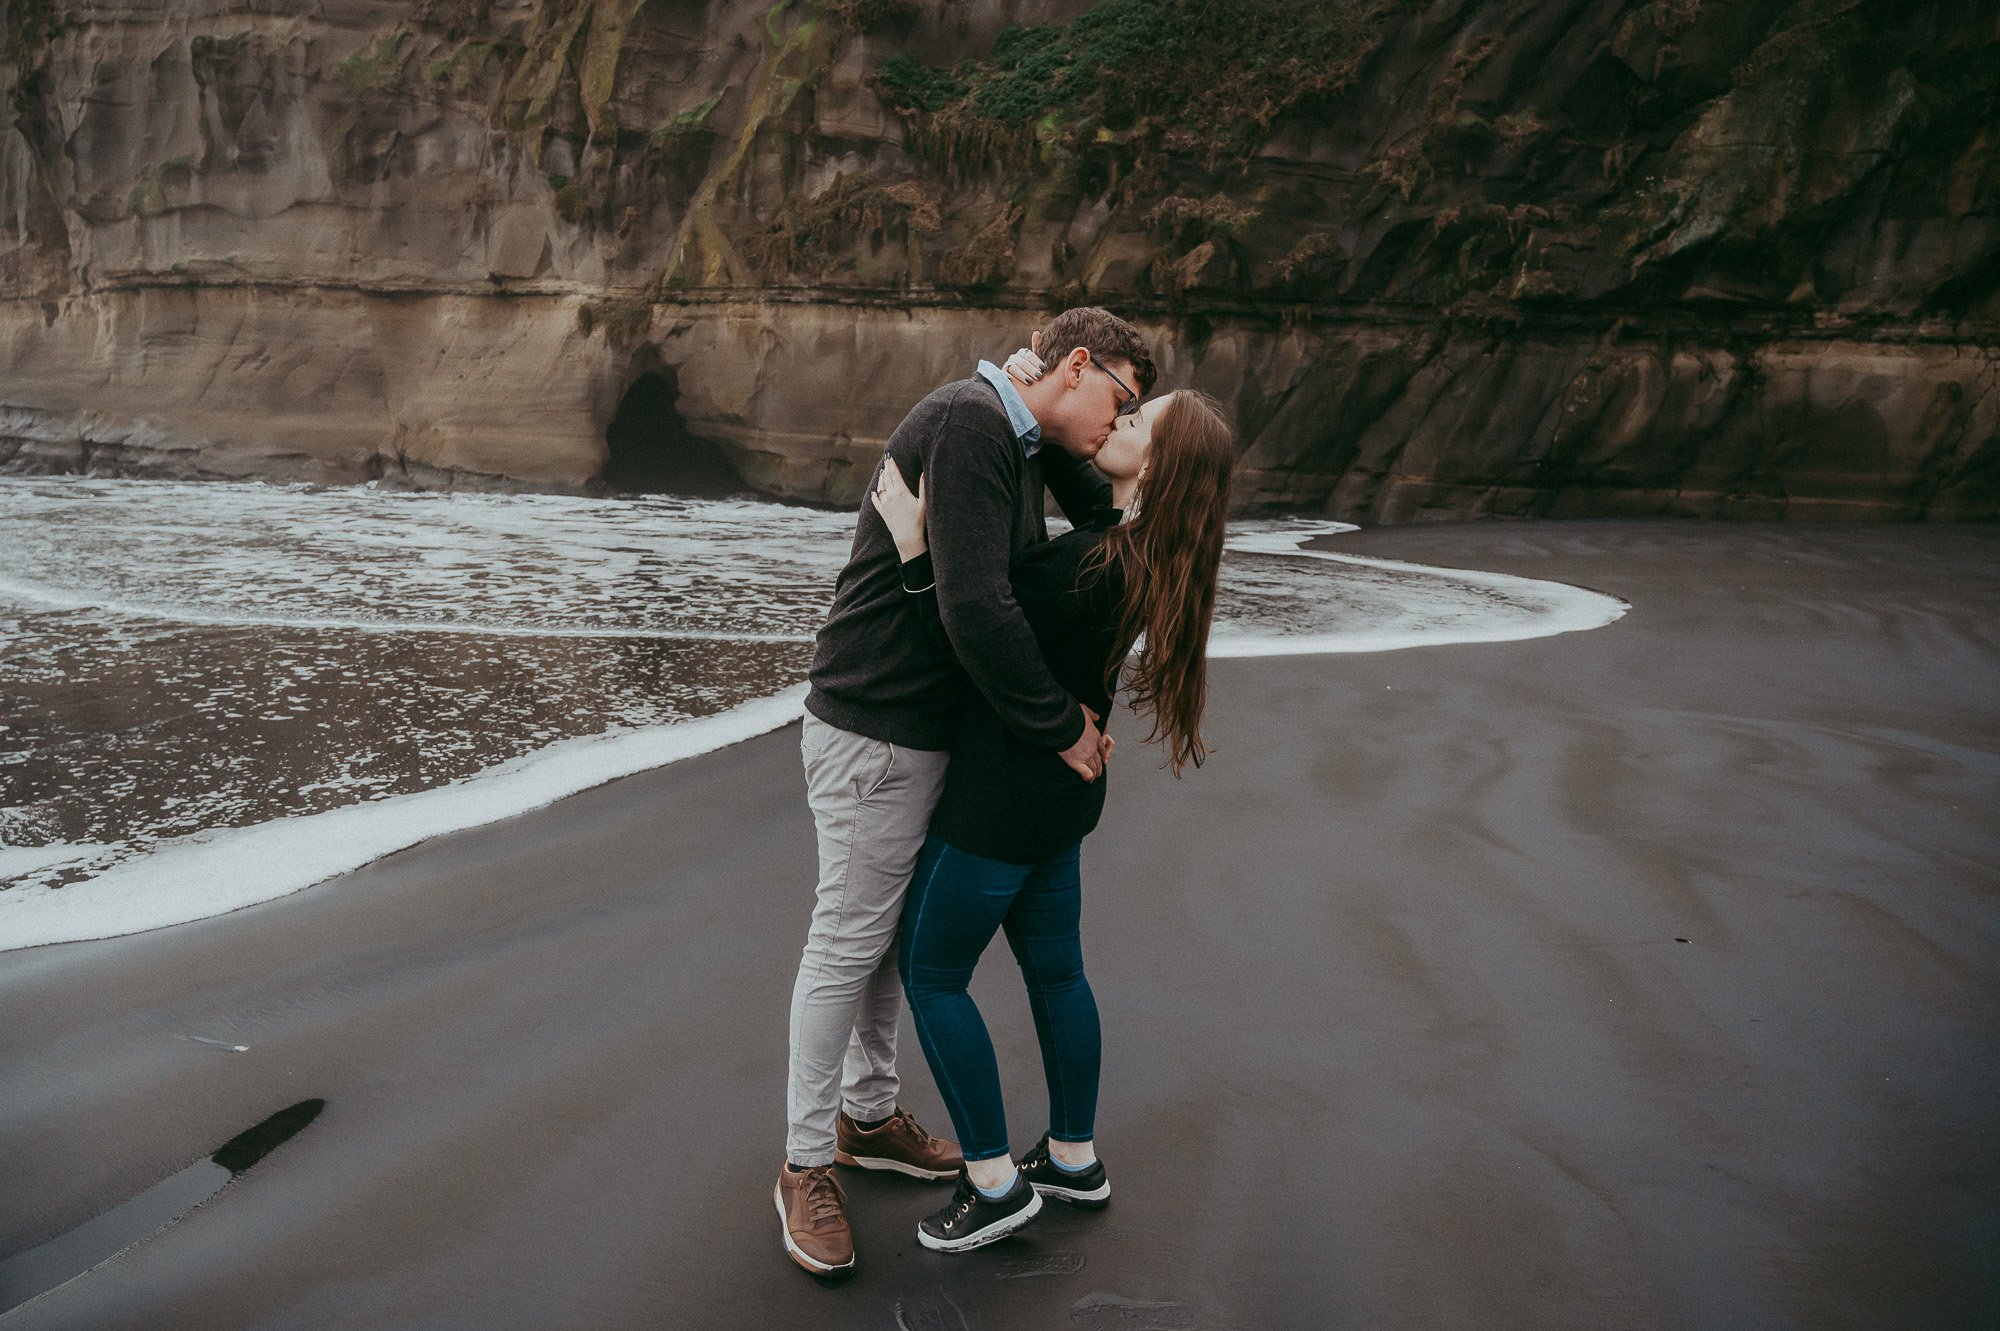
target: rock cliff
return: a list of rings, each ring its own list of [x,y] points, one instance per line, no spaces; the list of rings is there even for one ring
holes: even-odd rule
[[[313,0],[5,0],[0,115],[0,467],[578,489],[738,477],[775,495],[847,503],[902,410],[931,386],[1019,343],[1048,309],[1089,301],[1125,311],[1154,337],[1166,386],[1197,385],[1230,403],[1242,428],[1244,503],[1384,521],[1494,513],[1976,518],[2000,512],[2000,14],[1990,0],[1322,0]]]

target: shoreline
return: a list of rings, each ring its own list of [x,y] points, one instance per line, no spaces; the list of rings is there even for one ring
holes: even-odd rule
[[[163,839],[134,855],[122,855],[124,843],[50,845],[20,872],[108,860],[98,871],[69,882],[0,884],[0,951],[114,937],[208,918],[312,888],[397,850],[554,802],[591,786],[707,752],[798,719],[802,710],[803,683],[708,714],[672,723],[563,739],[439,786],[328,809]],[[1354,533],[1350,524],[1300,519],[1291,529],[1253,530],[1230,540],[1237,553],[1325,561],[1405,575],[1397,618],[1375,630],[1254,635],[1225,629],[1210,649],[1212,658],[1369,652],[1470,641],[1510,641],[1601,627],[1626,612],[1622,601],[1559,584],[1481,572],[1361,558],[1309,547],[1321,539]],[[449,631],[488,636],[701,637],[689,631],[461,626]],[[320,620],[314,626],[418,636],[434,626]],[[188,626],[219,622],[203,611],[158,609],[137,612]],[[715,634],[721,641],[771,641],[753,634]],[[1466,589],[1491,602],[1468,613]],[[94,608],[134,614],[127,603],[99,603]],[[17,586],[0,576],[0,601]],[[72,595],[70,608],[94,603]]]
[[[1976,1326],[1999,1314],[1989,1237],[2000,1223],[2000,1155],[1987,1122],[2000,1093],[2000,835],[1989,814],[2000,752],[2000,529],[1751,527],[1597,521],[1388,529],[1342,538],[1343,554],[1456,563],[1603,589],[1637,611],[1598,632],[1390,653],[1216,662],[1207,765],[1177,783],[1122,746],[1104,825],[1085,847],[1086,945],[1107,1035],[1100,1141],[1118,1193],[1103,1216],[1054,1214],[1006,1244],[959,1258],[920,1253],[910,1229],[940,1194],[904,1179],[849,1178],[862,1268],[832,1289],[800,1276],[779,1250],[768,1193],[781,1150],[785,1004],[809,905],[813,839],[789,728],[393,854],[323,890],[144,935],[0,953],[0,1010],[20,1051],[0,1070],[0,1170],[20,1199],[0,1220],[0,1254],[35,1246],[167,1177],[283,1105],[320,1095],[328,1108],[307,1130],[165,1233],[6,1317],[9,1327],[428,1325],[967,1326]],[[1039,1133],[1039,1065],[1017,976],[996,953],[974,984],[996,1036],[1017,1148]],[[904,1102],[937,1131],[947,1122],[907,1033]]]

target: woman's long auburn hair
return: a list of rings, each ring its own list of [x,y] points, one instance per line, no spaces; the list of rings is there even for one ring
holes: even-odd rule
[[[1153,718],[1146,742],[1163,742],[1176,778],[1190,762],[1199,767],[1208,751],[1197,729],[1205,706],[1207,642],[1212,619],[1235,451],[1233,433],[1215,399],[1195,390],[1180,390],[1172,395],[1154,423],[1139,512],[1109,530],[1083,571],[1116,565],[1123,578],[1124,606],[1107,677],[1108,691],[1115,692],[1118,674],[1135,642],[1143,636],[1144,645],[1126,677],[1134,712]]]

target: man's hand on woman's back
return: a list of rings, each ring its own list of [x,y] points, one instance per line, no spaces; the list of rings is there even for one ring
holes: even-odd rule
[[[1084,732],[1073,745],[1058,756],[1087,782],[1094,781],[1100,776],[1113,745],[1111,738],[1100,731],[1098,724],[1101,718],[1089,707],[1079,704],[1085,718]]]

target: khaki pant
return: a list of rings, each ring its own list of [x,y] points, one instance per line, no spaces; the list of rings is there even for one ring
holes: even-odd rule
[[[790,1161],[809,1167],[833,1162],[835,1118],[843,1103],[852,1117],[872,1121],[892,1114],[897,1101],[896,1038],[902,1002],[894,949],[901,909],[945,774],[949,754],[901,747],[841,730],[808,713],[802,725],[801,748],[818,839],[819,879],[812,919],[795,985],[791,1010],[787,1150]]]

